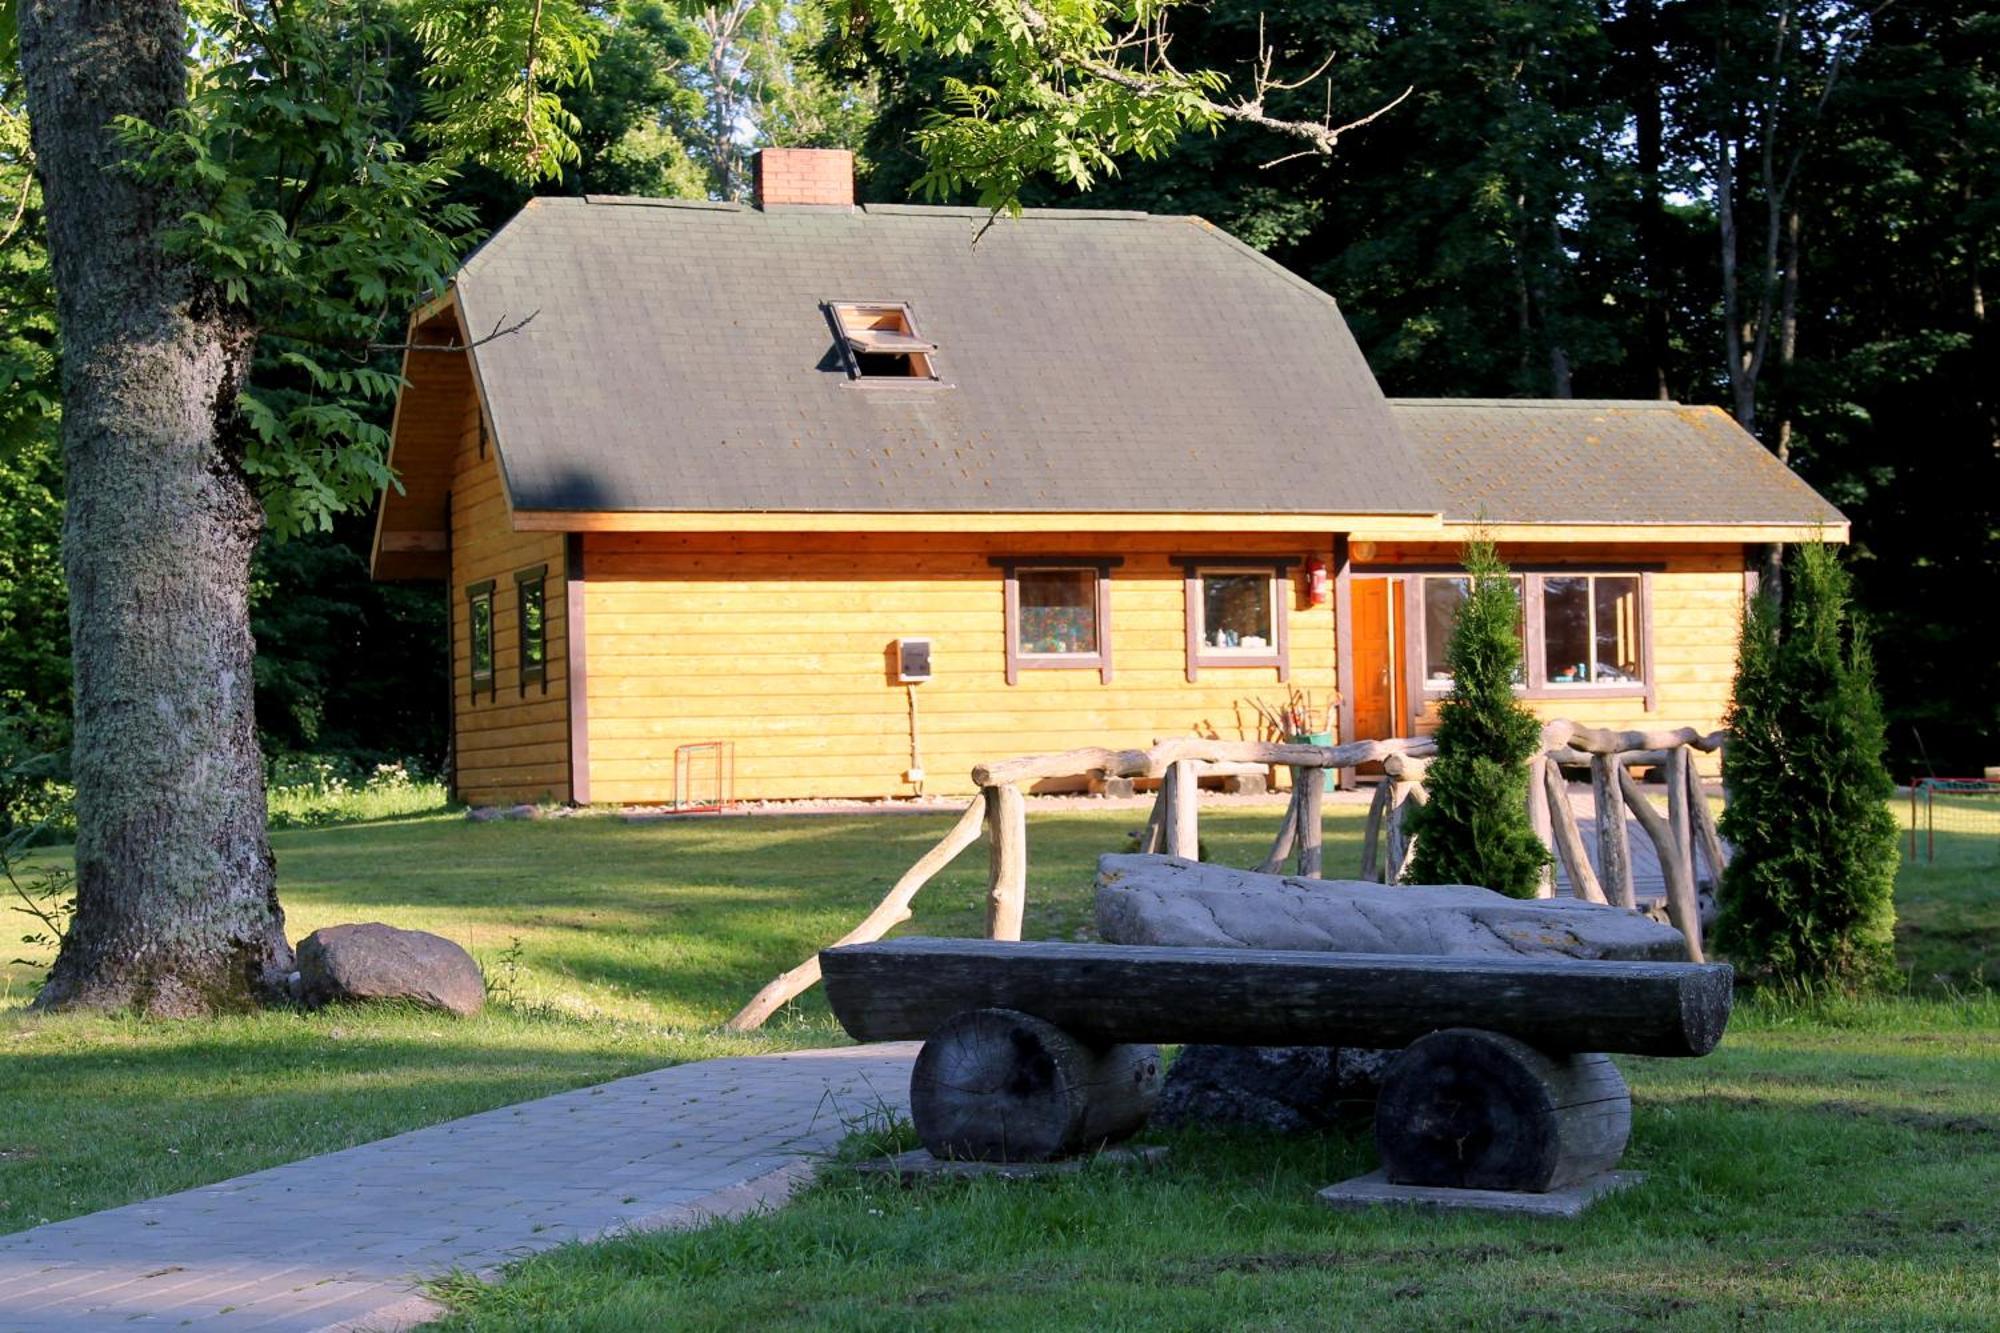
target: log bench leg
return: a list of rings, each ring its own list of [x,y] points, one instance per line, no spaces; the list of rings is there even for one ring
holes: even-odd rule
[[[923,1044],[912,1072],[911,1114],[920,1142],[936,1158],[1011,1163],[1040,1162],[1090,1151],[1130,1136],[1143,1126],[1159,1096],[1162,1080],[1157,1046],[1119,1045],[1096,1050],[1043,1020],[1009,1009],[966,1010],[950,1018]]]
[[[1375,1132],[1387,1181],[1397,1185],[1544,1193],[1569,1187],[1613,1169],[1623,1154],[1630,1132],[1630,1095],[1624,1079],[1605,1054],[1548,1055],[1514,1038],[1479,1029],[1459,1028],[1432,1033],[1409,1046],[1387,1071],[1377,1105]]]

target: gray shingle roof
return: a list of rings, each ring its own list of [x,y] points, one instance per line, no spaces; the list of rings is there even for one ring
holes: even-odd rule
[[[1720,409],[1651,401],[1397,399],[1390,408],[1421,467],[1443,487],[1445,520],[1538,523],[1839,524],[1843,516]]]
[[[1199,219],[1054,210],[997,222],[974,244],[985,213],[904,206],[768,210],[643,200],[538,198],[465,264],[456,286],[473,336],[534,313],[526,329],[479,347],[474,354],[517,509],[849,511],[1165,511],[1435,514],[1442,500],[1397,434],[1385,401],[1332,299]],[[857,385],[841,370],[821,301],[907,302],[948,387]]]

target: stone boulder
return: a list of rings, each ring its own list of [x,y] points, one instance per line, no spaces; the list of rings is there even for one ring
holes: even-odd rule
[[[332,1002],[403,1001],[467,1016],[477,1013],[485,1003],[485,982],[474,959],[458,944],[432,933],[395,928],[379,922],[327,927],[308,935],[297,947],[300,1001],[313,1008]]]
[[[1318,880],[1261,874],[1163,856],[1124,854],[1101,857],[1095,892],[1098,934],[1106,943],[1314,950],[1334,952],[1679,961],[1685,958],[1684,939],[1676,929],[1621,909],[1569,899],[1518,900],[1475,886],[1387,886],[1371,882]],[[1394,1051],[1357,1048],[1188,1045],[1171,1065],[1154,1118],[1160,1124],[1211,1124],[1290,1132],[1322,1128],[1371,1104]]]
[[[1097,933],[1105,942],[1136,945],[1238,947],[1360,953],[1548,957],[1632,961],[1678,961],[1686,958],[1684,939],[1676,929],[1617,908],[1568,898],[1518,900],[1475,886],[1391,886],[1362,881],[1317,880],[1264,874],[1163,856],[1114,853],[1100,858],[1095,901]]]

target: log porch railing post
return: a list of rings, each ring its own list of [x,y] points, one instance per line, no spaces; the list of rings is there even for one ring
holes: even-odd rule
[[[1556,851],[1551,810],[1551,790],[1545,775],[1558,770],[1546,756],[1538,754],[1530,758],[1528,765],[1528,813],[1531,826],[1537,837],[1553,856]],[[1544,866],[1538,877],[1536,898],[1551,898],[1555,896],[1555,871],[1553,863]],[[1571,883],[1575,885],[1576,875],[1571,872]]]
[[[1270,851],[1259,865],[1258,873],[1278,873],[1293,849],[1299,829],[1298,812],[1302,788],[1299,779],[1299,770],[1295,768],[1292,772],[1291,794]]]
[[[1620,766],[1616,771],[1616,777],[1625,798],[1642,829],[1653,843],[1665,875],[1668,911],[1673,923],[1686,939],[1690,962],[1705,962],[1700,921],[1691,874],[1675,846],[1668,822],[1655,810],[1629,774]]]
[[[1669,751],[1665,771],[1668,793],[1668,822],[1677,859],[1690,887],[1694,881],[1692,815],[1689,805],[1688,784],[1692,767],[1688,748],[1676,747]]]
[[[1021,788],[1010,783],[985,789],[990,857],[987,914],[987,937],[996,940],[1019,941],[1021,937],[1025,905],[1027,861],[1027,839],[1025,801]]]
[[[1376,788],[1368,810],[1364,832],[1360,878],[1365,881],[1381,882],[1382,877],[1379,847],[1384,819],[1393,784],[1385,778]]]
[[[1604,889],[1589,859],[1574,812],[1568,798],[1567,784],[1561,775],[1559,765],[1552,761],[1544,764],[1541,776],[1545,790],[1545,804],[1552,816],[1555,852],[1560,856],[1575,897],[1602,904],[1607,901]]]
[[[1708,804],[1708,798],[1699,773],[1690,762],[1687,774],[1689,801],[1695,838],[1694,845],[1708,869],[1711,883],[1719,890],[1725,863],[1725,857],[1714,815]]]
[[[1326,769],[1298,770],[1300,786],[1294,804],[1298,828],[1296,872],[1300,877],[1321,879],[1323,856],[1323,795],[1328,776]]]
[[[1615,905],[1631,910],[1637,907],[1623,799],[1618,776],[1623,771],[1617,754],[1592,754],[1591,762],[1599,857],[1598,871],[1604,892]]]
[[[1164,779],[1168,793],[1165,819],[1166,835],[1165,853],[1170,856],[1199,860],[1198,809],[1198,781],[1193,760],[1181,759],[1170,764]]]

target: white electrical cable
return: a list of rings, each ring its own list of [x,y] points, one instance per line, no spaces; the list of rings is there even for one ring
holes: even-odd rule
[[[908,700],[909,732],[910,742],[910,773],[914,775],[910,780],[917,797],[923,796],[923,767],[921,759],[919,735],[917,695],[914,683],[905,683]]]

